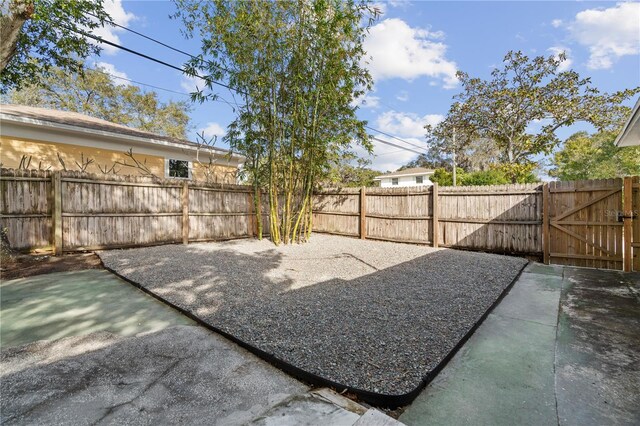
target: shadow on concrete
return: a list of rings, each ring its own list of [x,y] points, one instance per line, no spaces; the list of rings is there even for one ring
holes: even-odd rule
[[[137,337],[123,338],[104,332],[62,339],[54,342],[39,342],[3,351],[1,359],[2,371],[0,409],[0,421],[4,424],[129,424],[133,421],[151,424],[246,424],[271,406],[286,400],[290,395],[306,392],[308,388],[223,338],[197,326],[175,326]]]

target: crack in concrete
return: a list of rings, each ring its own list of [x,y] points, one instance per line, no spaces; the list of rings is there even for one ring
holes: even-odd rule
[[[557,326],[558,325],[554,325],[542,323],[537,321],[519,318],[506,315],[499,313],[492,313],[492,315],[495,315],[502,318],[516,320],[539,325],[549,327],[556,328]]]
[[[101,423],[118,409],[129,404],[134,405],[135,401],[139,399],[147,392],[169,374],[172,370],[176,368],[178,364],[187,358],[179,359],[171,363],[159,376],[154,379],[144,387],[140,393],[133,398],[127,401],[111,406],[107,410],[96,422],[92,423],[92,426],[97,425]]]
[[[560,283],[560,293],[558,303],[557,313],[556,330],[554,346],[554,360],[553,364],[554,384],[554,391],[555,411],[556,415],[557,425],[560,426],[559,410],[558,403],[558,385],[557,372],[557,368],[558,340],[558,334],[560,330],[560,325],[559,327],[562,311],[562,297],[564,288],[565,276],[565,268],[562,268],[562,279]]]

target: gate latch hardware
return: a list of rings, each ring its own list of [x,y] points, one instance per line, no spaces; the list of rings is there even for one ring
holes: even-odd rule
[[[638,217],[638,213],[634,211],[630,212],[617,211],[617,221],[619,222],[623,222],[625,218],[626,219],[634,219]],[[629,213],[627,214],[624,213]]]

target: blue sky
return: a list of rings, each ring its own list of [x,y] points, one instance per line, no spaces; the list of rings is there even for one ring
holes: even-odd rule
[[[569,59],[563,66],[575,69],[584,77],[590,77],[594,85],[604,91],[615,91],[640,85],[640,3],[592,2],[583,1],[563,2],[409,1],[395,0],[376,3],[383,13],[370,31],[365,46],[371,58],[369,67],[375,81],[374,90],[361,100],[360,118],[368,120],[370,126],[418,145],[425,145],[422,126],[427,123],[437,123],[447,111],[454,96],[460,89],[455,77],[456,70],[462,70],[473,76],[488,78],[493,67],[499,64],[508,50],[521,50],[529,56],[556,54],[565,50]],[[186,40],[181,33],[181,22],[168,18],[176,9],[170,1],[130,1],[106,0],[107,10],[118,23],[189,52],[199,53],[199,40]],[[99,63],[112,74],[179,92],[190,92],[198,82],[166,67],[115,49],[106,49],[91,63]],[[232,108],[223,101],[193,105],[191,138],[204,129],[208,135],[223,136],[227,125],[235,117]],[[186,57],[121,29],[101,29],[98,34],[128,47],[177,65],[184,63]],[[373,167],[383,171],[394,170],[418,155],[376,142],[372,159]],[[174,93],[157,91],[163,100],[183,100],[189,97]],[[583,125],[558,131],[563,139],[578,129],[589,129]],[[231,100],[233,96],[226,90],[221,88],[220,97]],[[381,136],[397,144],[401,142]]]

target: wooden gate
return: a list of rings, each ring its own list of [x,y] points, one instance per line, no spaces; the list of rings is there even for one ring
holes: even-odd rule
[[[543,217],[544,247],[543,251],[545,263],[622,270],[623,266],[623,224],[619,219],[619,214],[622,210],[622,197],[623,179],[607,179],[564,182],[551,182],[544,187],[543,199],[544,211]]]
[[[625,252],[629,254],[625,256],[625,260],[624,271],[640,271],[640,177],[626,177],[624,183],[624,226]]]

